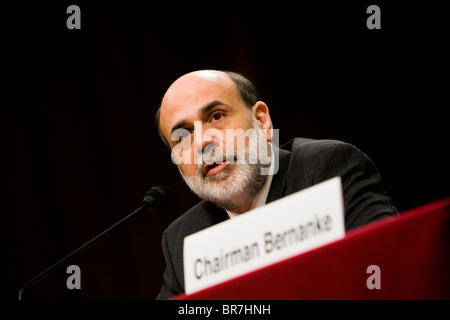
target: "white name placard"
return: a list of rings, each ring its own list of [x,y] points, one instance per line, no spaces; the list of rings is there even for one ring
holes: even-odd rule
[[[269,265],[329,243],[344,237],[345,233],[344,220],[344,208],[341,181],[340,177],[336,177],[248,212],[237,217],[223,222],[186,237],[184,241],[184,267],[185,289],[187,294],[194,292]]]

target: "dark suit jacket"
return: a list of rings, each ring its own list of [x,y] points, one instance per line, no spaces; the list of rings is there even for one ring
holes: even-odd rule
[[[349,230],[395,214],[397,211],[386,191],[382,180],[377,169],[373,163],[362,151],[351,145],[340,141],[330,140],[315,140],[300,138],[295,138],[279,149],[279,170],[273,177],[267,200],[268,203],[336,176],[341,176],[344,197],[345,219],[345,229]],[[225,210],[208,201],[201,201],[173,222],[165,231],[162,238],[162,246],[166,264],[164,275],[164,283],[156,299],[165,299],[184,292],[183,255],[183,243],[184,237],[230,218]]]

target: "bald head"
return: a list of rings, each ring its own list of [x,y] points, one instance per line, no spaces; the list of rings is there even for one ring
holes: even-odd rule
[[[224,72],[213,70],[202,70],[196,71],[184,75],[179,78],[169,87],[164,96],[162,102],[163,110],[166,105],[180,100],[182,101],[191,98],[198,94],[209,94],[217,91],[218,90],[226,90],[230,93],[237,93],[237,89],[234,83],[228,75]]]
[[[169,139],[171,130],[167,126],[167,122],[177,114],[192,111],[207,100],[211,102],[220,101],[219,97],[231,101],[238,102],[250,110],[259,99],[257,91],[253,84],[246,78],[240,74],[234,72],[211,70],[200,70],[185,74],[176,80],[168,89],[163,97],[161,105],[156,114],[156,124],[160,135],[165,144],[170,147]]]

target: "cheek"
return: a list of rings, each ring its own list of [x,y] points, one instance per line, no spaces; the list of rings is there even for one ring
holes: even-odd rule
[[[244,121],[237,124],[236,129],[228,129],[224,136],[224,140],[223,142],[225,146],[224,149],[228,148],[229,149],[240,150],[248,147],[249,145],[250,138],[249,134],[251,130],[254,130],[251,125],[251,120],[249,121]]]
[[[195,158],[195,155],[194,150],[191,145],[188,140],[188,142],[183,142],[178,144],[174,146],[171,152],[171,158],[173,163],[177,165],[185,165],[196,164],[196,160],[197,162],[199,160]]]
[[[179,165],[179,167],[184,174],[184,175],[188,177],[192,177],[192,176],[196,175],[197,171],[196,165],[194,164],[185,164],[183,163]]]

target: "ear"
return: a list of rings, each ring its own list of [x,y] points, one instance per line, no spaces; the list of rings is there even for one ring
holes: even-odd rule
[[[268,107],[264,102],[260,101],[258,101],[252,108],[252,112],[261,128],[264,132],[268,141],[271,141],[273,136],[273,127],[269,112],[269,108]]]

